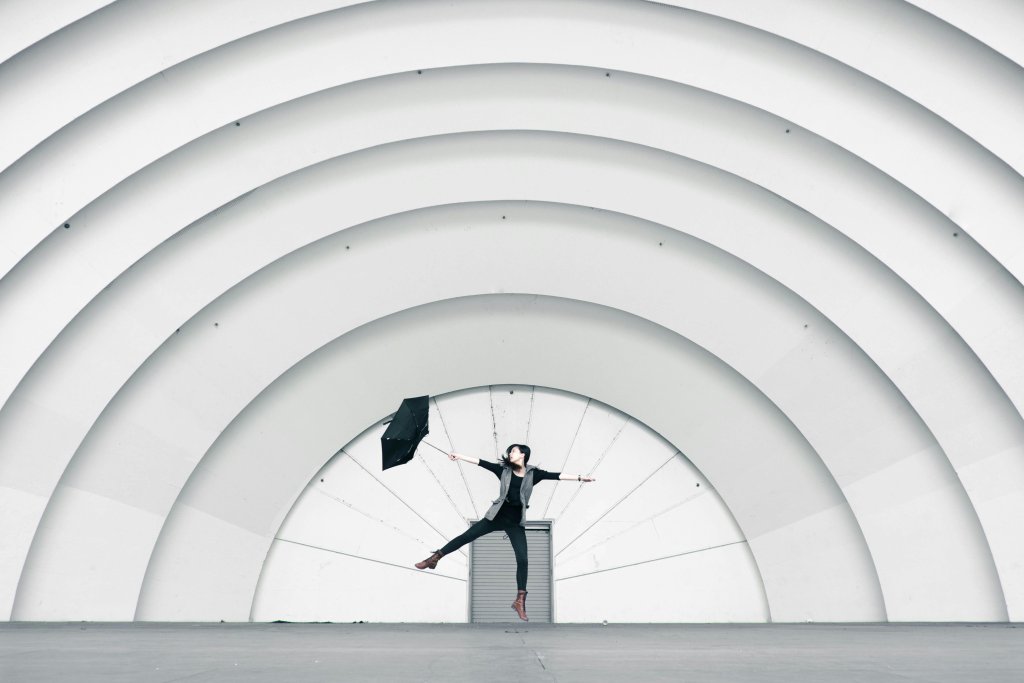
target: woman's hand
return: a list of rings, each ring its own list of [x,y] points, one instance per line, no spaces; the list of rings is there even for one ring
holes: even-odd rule
[[[588,476],[584,476],[582,475],[579,477],[579,481],[584,482],[595,482],[596,478]]]
[[[462,458],[459,454],[453,452],[448,454],[448,458],[452,461],[456,461]]]

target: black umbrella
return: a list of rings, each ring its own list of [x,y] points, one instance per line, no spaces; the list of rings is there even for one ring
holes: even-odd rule
[[[382,452],[382,470],[406,463],[412,459],[419,444],[428,433],[429,396],[404,399],[381,438]],[[443,453],[444,451],[424,441],[428,445]]]

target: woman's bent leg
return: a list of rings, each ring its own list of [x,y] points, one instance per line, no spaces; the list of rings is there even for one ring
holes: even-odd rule
[[[446,555],[482,536],[499,528],[491,521],[486,519],[482,519],[469,527],[466,532],[448,542],[439,552]]]

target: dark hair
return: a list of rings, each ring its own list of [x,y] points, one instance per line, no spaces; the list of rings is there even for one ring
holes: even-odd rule
[[[509,459],[509,454],[513,448],[518,448],[524,454],[524,460],[523,462],[524,466],[529,462],[531,450],[529,446],[522,444],[510,444],[505,451],[505,455],[500,458],[501,463],[506,467],[511,466]]]

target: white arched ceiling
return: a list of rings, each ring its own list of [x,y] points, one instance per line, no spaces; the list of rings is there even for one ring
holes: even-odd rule
[[[503,368],[482,363],[457,383],[415,365],[406,395],[506,382],[551,386],[604,400],[662,433],[712,480],[751,544],[773,619],[1018,620],[1024,601],[1024,550],[1015,521],[1024,511],[1024,321],[1020,101],[1021,71],[998,37],[1020,14],[988,9],[960,28],[946,3],[870,2],[836,8],[796,1],[773,13],[758,3],[543,2],[443,3],[378,1],[341,9],[336,3],[113,3],[102,9],[71,2],[42,22],[26,21],[0,71],[4,140],[0,179],[0,338],[4,338],[0,422],[0,603],[14,619],[249,618],[256,579],[273,532],[301,489],[334,452],[393,407],[363,405],[342,434],[325,423],[289,476],[268,483],[240,468],[232,476],[280,486],[248,523],[208,502],[236,495],[214,464],[253,424],[262,397],[295,386],[288,368],[351,363],[327,353],[357,331],[432,302],[495,293],[549,296],[602,307],[630,314],[695,343],[737,373],[800,437],[780,449],[811,454],[820,472],[797,498],[764,496],[745,514],[736,492],[757,482],[717,482],[705,464],[737,449],[696,453],[640,399],[651,387],[593,387],[623,355],[607,344],[593,346],[586,377],[497,376]],[[242,528],[254,532],[244,549],[226,543],[217,571],[194,561],[204,544]],[[220,347],[198,321],[244,319],[252,334]],[[381,380],[370,363],[350,378],[345,396]],[[393,322],[384,345],[406,343],[422,330]],[[547,349],[556,359],[572,352],[583,323]],[[465,306],[480,318],[468,339],[488,340],[488,307]],[[290,435],[295,414],[283,411],[271,427]],[[508,256],[519,255],[523,273],[505,272]],[[302,268],[321,259],[321,282]],[[34,30],[68,26],[41,41]],[[763,476],[729,469],[725,479]]]

